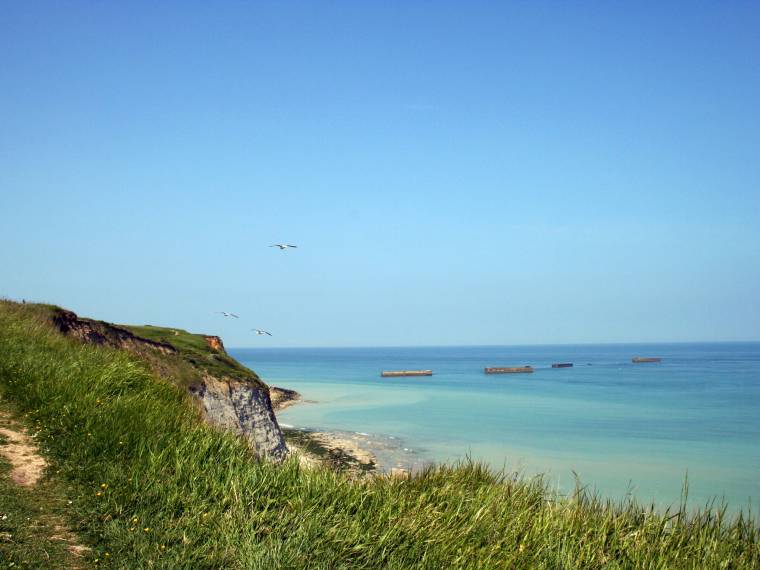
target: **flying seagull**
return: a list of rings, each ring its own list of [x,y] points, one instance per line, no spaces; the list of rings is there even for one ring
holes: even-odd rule
[[[284,250],[288,248],[296,248],[299,246],[288,244],[273,244],[268,247],[277,247],[281,250]]]
[[[218,311],[217,314],[221,314],[225,317],[229,317],[240,318],[236,314],[224,311]]]
[[[266,334],[267,335],[272,336],[272,334],[266,331],[258,329],[250,329],[253,331],[258,335],[262,335]]]

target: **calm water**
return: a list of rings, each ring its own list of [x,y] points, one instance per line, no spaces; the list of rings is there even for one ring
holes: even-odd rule
[[[231,354],[259,373],[267,383],[297,390],[314,403],[293,406],[279,414],[280,423],[306,428],[360,432],[385,444],[380,459],[386,464],[418,465],[427,461],[451,461],[469,455],[498,467],[545,474],[562,491],[573,489],[573,473],[608,496],[620,498],[629,492],[663,506],[678,502],[684,478],[688,471],[690,504],[697,505],[712,496],[725,497],[733,508],[743,508],[760,500],[760,343],[719,344],[600,345],[566,346],[321,349],[232,349]],[[533,374],[485,375],[482,367],[531,364],[537,369]],[[433,377],[403,378],[379,378],[381,369],[434,369]],[[662,356],[661,364],[631,364],[631,356]],[[575,362],[573,369],[550,369],[551,362]]]

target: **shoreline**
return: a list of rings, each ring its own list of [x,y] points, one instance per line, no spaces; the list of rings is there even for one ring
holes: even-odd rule
[[[354,476],[359,476],[378,472],[378,462],[376,456],[353,441],[348,434],[336,432],[321,432],[298,428],[284,427],[283,432],[289,449],[298,456],[304,466],[324,465],[337,471],[346,472]]]
[[[326,431],[304,428],[298,428],[280,423],[288,448],[297,455],[305,466],[325,465],[338,471],[348,472],[355,477],[370,474],[390,474],[396,476],[405,476],[413,471],[411,464],[404,466],[398,461],[385,461],[378,456],[384,451],[386,455],[391,456],[399,452],[401,442],[393,437],[387,438],[394,443],[373,440],[370,434],[340,430]],[[318,403],[312,400],[305,400],[302,395],[294,390],[270,386],[270,397],[275,415],[293,405],[307,403]]]

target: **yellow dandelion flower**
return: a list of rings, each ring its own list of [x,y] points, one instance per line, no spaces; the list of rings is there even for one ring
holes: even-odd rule
[[[149,527],[145,527],[143,530],[145,531],[143,532],[147,532],[146,533],[150,531],[150,528]]]
[[[99,490],[97,493],[96,491],[96,496],[102,496],[102,494]]]
[[[102,483],[101,486],[101,488],[105,489],[109,486],[105,483]]]

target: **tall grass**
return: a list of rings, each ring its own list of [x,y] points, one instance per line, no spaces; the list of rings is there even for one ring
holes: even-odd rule
[[[75,529],[95,546],[93,555],[110,566],[124,568],[655,568],[750,568],[760,566],[757,525],[744,515],[728,520],[724,509],[662,514],[629,500],[616,504],[579,489],[571,498],[558,498],[538,479],[526,480],[495,474],[476,462],[434,468],[412,478],[368,478],[356,481],[326,469],[304,470],[293,460],[281,465],[254,462],[244,442],[204,427],[184,392],[152,375],[144,364],[121,351],[78,344],[55,333],[32,308],[3,301],[0,305],[0,390],[39,427],[39,440],[53,463],[53,475],[69,482],[76,497],[72,519]]]

